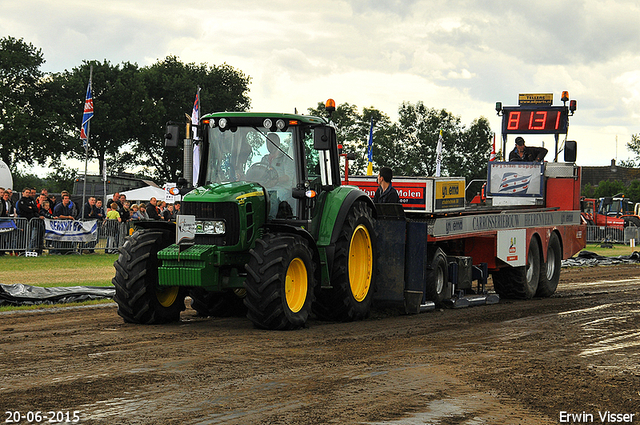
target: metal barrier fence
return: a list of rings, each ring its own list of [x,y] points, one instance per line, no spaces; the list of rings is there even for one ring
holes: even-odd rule
[[[107,253],[116,253],[119,247],[123,245],[126,237],[133,232],[134,222],[121,223],[116,220],[106,220],[97,223],[97,241],[87,243],[54,241],[45,239],[45,229],[43,220],[36,218],[30,220],[20,217],[15,218],[0,218],[0,253],[13,253],[25,255],[39,255],[46,251],[50,254],[89,253],[97,251],[103,251]],[[640,245],[640,227],[630,226],[623,229],[597,226],[587,226],[587,243],[601,243],[605,242],[630,244],[630,240],[634,240],[634,245]]]
[[[133,226],[132,222],[122,223],[116,220],[106,220],[97,223],[97,241],[83,243],[79,242],[55,241],[45,239],[45,227],[43,219],[35,218],[30,220],[20,217],[16,218],[0,218],[0,253],[13,253],[20,255],[35,256],[44,253],[52,254],[85,253],[91,253],[97,251],[104,251],[108,253],[116,253],[119,247],[123,245],[126,237],[132,233]]]
[[[640,227],[633,226],[629,226],[623,229],[599,226],[587,226],[587,243],[600,243],[607,242],[612,243],[629,244],[632,239],[635,241],[635,245],[640,244]]]

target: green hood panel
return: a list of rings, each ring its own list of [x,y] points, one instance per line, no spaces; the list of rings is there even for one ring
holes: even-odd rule
[[[248,198],[255,196],[264,196],[264,191],[261,185],[254,183],[238,181],[240,182],[233,182],[217,184],[212,184],[196,188],[184,196],[183,201],[188,202],[237,202],[242,203]]]

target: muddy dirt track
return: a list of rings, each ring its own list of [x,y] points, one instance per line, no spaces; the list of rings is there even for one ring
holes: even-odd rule
[[[429,312],[413,316],[377,311],[368,321],[342,324],[311,320],[307,329],[290,332],[259,331],[245,318],[200,318],[188,307],[178,324],[149,326],[123,324],[113,303],[100,307],[0,314],[0,404],[3,423],[9,423],[17,414],[40,411],[48,417],[19,423],[54,423],[68,412],[78,411],[80,424],[481,424],[640,423],[640,265],[563,269],[559,290],[552,298],[527,301],[501,301],[498,305]]]

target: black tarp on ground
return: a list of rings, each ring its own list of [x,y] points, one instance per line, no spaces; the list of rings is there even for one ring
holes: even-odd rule
[[[609,257],[605,257],[592,252],[583,250],[575,257],[562,261],[562,267],[593,266],[600,265],[631,264],[640,262],[640,252],[636,251],[629,255],[625,256]]]
[[[68,287],[41,287],[19,284],[8,285],[0,284],[0,306],[7,305],[19,306],[23,305],[50,304],[66,303],[109,298],[113,298],[116,289],[112,287],[78,286]]]
[[[41,287],[19,284],[10,285],[0,284],[0,306],[7,305],[14,305],[57,304],[111,298],[115,295],[115,288],[111,287],[78,286],[70,287]],[[606,257],[587,251],[582,251],[575,257],[562,261],[562,267],[570,267],[624,264],[640,263],[640,252],[636,251],[627,256]]]

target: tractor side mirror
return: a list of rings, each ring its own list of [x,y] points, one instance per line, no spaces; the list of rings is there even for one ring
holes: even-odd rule
[[[332,144],[335,140],[335,130],[331,127],[327,127],[323,126],[314,128],[314,148],[317,150],[327,150],[331,149]]]
[[[166,125],[165,140],[165,147],[178,147],[179,128],[178,125],[170,124]]]
[[[565,143],[564,156],[564,161],[566,162],[570,162],[572,163],[576,161],[577,155],[577,142],[575,141],[566,141]]]

